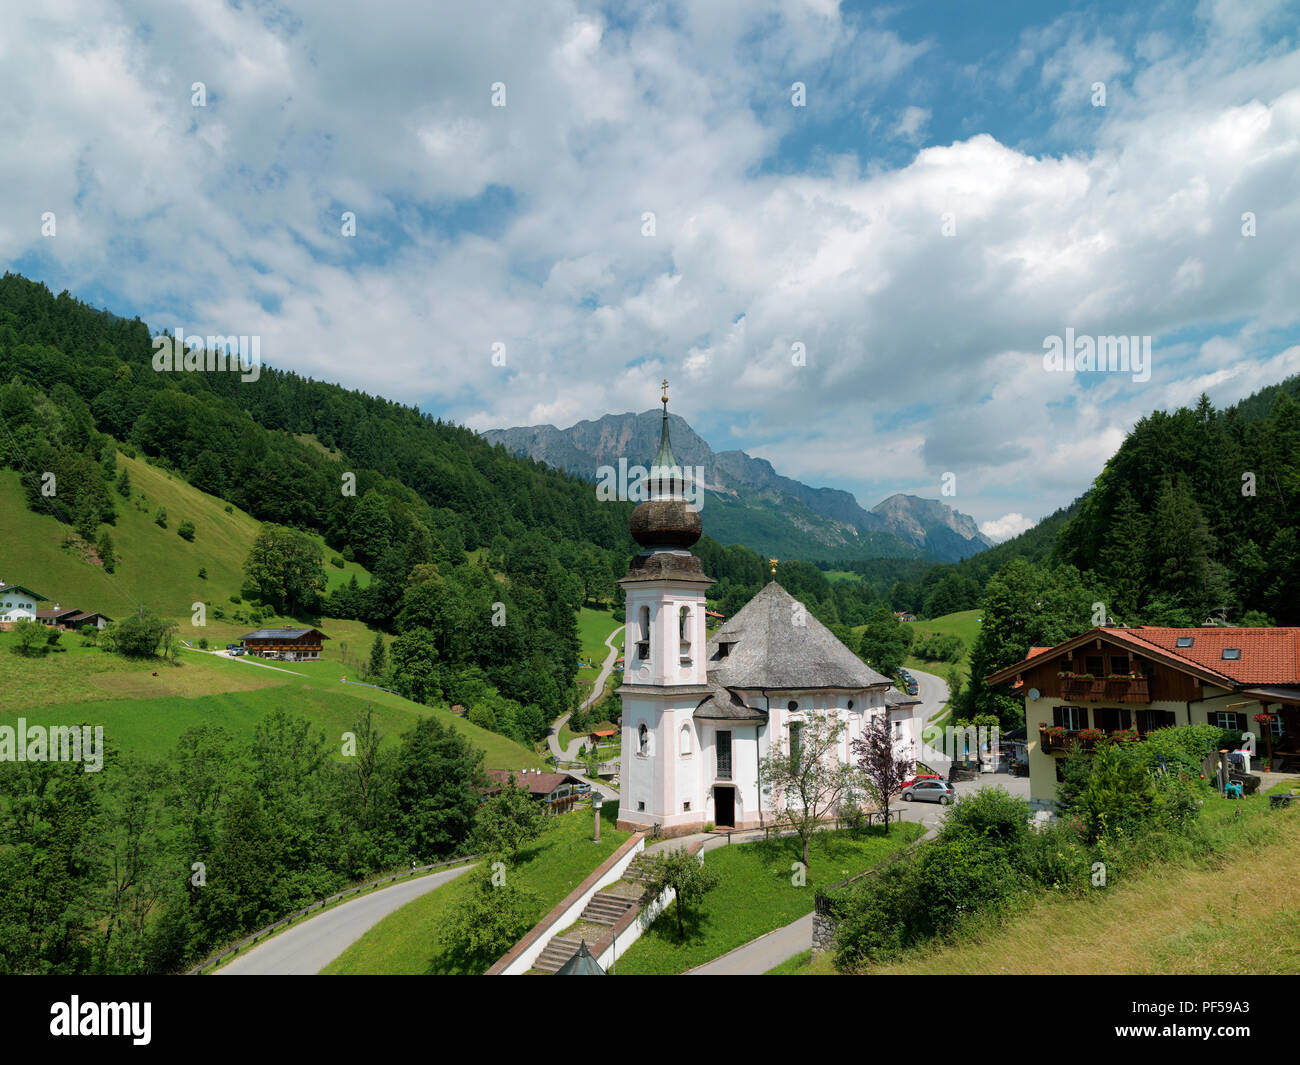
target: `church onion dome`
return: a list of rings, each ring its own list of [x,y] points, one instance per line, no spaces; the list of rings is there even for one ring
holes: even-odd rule
[[[686,483],[684,470],[678,464],[671,447],[667,414],[667,400],[665,396],[660,443],[649,475],[649,498],[634,509],[630,522],[630,534],[646,551],[690,549],[702,536],[702,519],[698,510],[687,503],[685,492]]]

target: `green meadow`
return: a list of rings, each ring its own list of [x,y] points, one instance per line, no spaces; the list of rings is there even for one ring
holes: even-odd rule
[[[183,650],[175,665],[158,660],[136,661],[109,654],[95,647],[82,647],[76,634],[64,634],[59,643],[68,650],[28,659],[13,652],[14,634],[0,632],[0,724],[13,724],[19,716],[38,725],[85,723],[104,726],[106,740],[123,753],[159,757],[166,756],[186,729],[204,723],[220,724],[239,737],[251,736],[259,720],[276,708],[308,718],[331,738],[348,731],[369,706],[389,742],[412,727],[421,716],[432,716],[453,725],[484,753],[487,768],[543,768],[545,763],[535,752],[452,714],[445,708],[419,705],[395,694],[343,681],[344,669],[336,662],[260,664],[247,658],[231,659],[194,650]]]

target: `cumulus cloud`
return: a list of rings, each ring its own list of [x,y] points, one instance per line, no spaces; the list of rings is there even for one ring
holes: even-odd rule
[[[1300,53],[1264,36],[1279,7],[1206,0],[1198,10],[1204,32],[1185,39],[1066,16],[1029,32],[977,75],[989,93],[1009,84],[1001,59],[1039,85],[1048,127],[1070,150],[1045,152],[984,132],[937,144],[910,74],[943,40],[852,17],[831,0],[598,6],[576,0],[546,0],[464,8],[379,2],[361,18],[351,3],[322,1],[297,14],[269,5],[69,0],[40,12],[12,14],[1,44],[0,258],[78,291],[103,292],[159,328],[262,334],[266,361],[432,409],[478,428],[574,420],[653,405],[661,377],[674,379],[673,406],[720,446],[743,446],[793,477],[854,489],[864,503],[956,473],[959,507],[992,525],[1056,509],[1078,494],[1142,413],[1208,391],[1225,403],[1296,368],[1296,349],[1271,341],[1300,318],[1300,217],[1292,206],[1300,146]],[[1064,332],[1154,336],[1152,379],[1081,379],[1042,370],[1042,342]],[[864,108],[880,111],[899,139],[931,145],[894,167],[847,149],[793,156],[787,146],[829,122],[859,122]],[[42,212],[57,212],[58,237],[40,236]],[[1090,84],[1109,85],[1107,108],[1091,107]],[[808,84],[808,107],[791,107],[792,82]],[[341,212],[357,213],[357,237],[340,234]],[[193,82],[206,84],[208,107],[191,107]],[[506,107],[492,107],[493,85],[504,85]]]
[[[999,518],[979,523],[980,532],[995,542],[1001,542],[1028,530],[1038,523],[1034,520],[1030,519],[1019,513],[1008,513]]]

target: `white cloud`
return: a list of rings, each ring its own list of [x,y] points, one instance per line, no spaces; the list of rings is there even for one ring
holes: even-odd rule
[[[979,526],[980,532],[996,542],[1001,542],[1034,527],[1038,523],[1019,513],[1008,513],[997,519],[983,522]]]
[[[1215,32],[1191,43],[1153,34],[1135,45],[1068,19],[1024,35],[1014,65],[1033,71],[1070,153],[1040,155],[984,133],[927,148],[894,170],[848,154],[797,169],[768,165],[801,123],[855,115],[892,87],[911,99],[908,73],[940,45],[849,20],[831,1],[630,6],[616,21],[578,0],[468,8],[381,3],[363,18],[341,0],[296,15],[255,5],[67,2],[11,21],[0,44],[0,188],[0,259],[43,254],[77,287],[108,289],[137,304],[151,325],[263,335],[266,361],[449,413],[476,428],[578,419],[653,406],[661,377],[674,379],[673,411],[762,457],[790,476],[853,488],[864,502],[959,474],[958,507],[990,523],[1051,511],[1077,495],[1141,414],[1208,389],[1222,403],[1295,370],[1296,352],[1260,351],[1261,338],[1297,324],[1300,221],[1293,202],[1300,141],[1300,52],[1257,42],[1277,8],[1207,1],[1200,11]],[[1069,327],[1082,334],[1151,334],[1158,339],[1151,381],[1077,380],[1041,371],[1041,339]],[[928,108],[888,98],[898,137],[930,140]],[[1225,334],[1202,347],[1161,338],[1198,329]],[[1105,110],[1087,103],[1092,80],[1115,87]],[[789,107],[791,81],[809,83],[809,109]],[[357,211],[358,237],[339,236],[340,211]],[[60,236],[42,241],[39,218],[56,210]],[[190,107],[190,84],[207,83],[209,107]],[[493,82],[506,83],[508,107],[490,107]],[[1242,212],[1257,215],[1258,237],[1241,235]],[[508,345],[504,369],[490,362],[495,341]],[[641,235],[645,211],[655,212],[656,235]],[[805,344],[807,365],[792,363],[793,343]]]

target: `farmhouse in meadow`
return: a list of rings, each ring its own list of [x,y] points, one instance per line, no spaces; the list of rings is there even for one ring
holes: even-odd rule
[[[490,769],[485,772],[491,783],[485,794],[492,795],[507,787],[512,779],[515,785],[528,792],[532,799],[546,807],[549,812],[561,812],[571,807],[577,797],[577,789],[582,783],[579,779],[566,773],[524,769],[518,772]]]
[[[45,597],[21,585],[13,585],[0,581],[0,628],[9,629],[17,622],[25,620],[30,621],[36,620],[37,603],[48,601]]]
[[[37,610],[35,620],[41,624],[63,630],[77,630],[89,625],[101,631],[114,620],[110,617],[98,612],[87,612],[74,608],[64,608],[57,602],[53,608]]]
[[[627,657],[619,694],[622,700],[619,828],[640,829],[658,825],[667,836],[695,832],[705,825],[757,827],[772,816],[772,794],[759,783],[759,762],[771,752],[797,750],[804,726],[812,713],[831,715],[844,727],[832,756],[844,764],[854,760],[851,744],[862,736],[872,717],[886,717],[901,755],[913,757],[918,739],[916,702],[893,689],[890,680],[865,664],[774,579],[709,638],[706,634],[705,590],[713,583],[689,549],[703,532],[699,510],[689,505],[685,474],[671,451],[665,399],[659,451],[652,464],[649,498],[634,509],[629,529],[643,549],[619,583],[626,589]]]
[[[286,626],[281,628],[266,628],[257,630],[242,637],[239,642],[250,655],[292,661],[306,661],[319,660],[324,640],[330,638],[316,628],[295,628]]]
[[[1053,647],[1032,647],[1027,658],[986,677],[989,685],[1012,684],[1012,693],[1024,698],[1032,803],[1038,809],[1052,809],[1060,774],[1059,756],[1070,750],[1090,751],[1098,742],[1117,736],[1138,742],[1154,729],[1176,725],[1207,724],[1256,735],[1256,759],[1278,769],[1300,769],[1300,628],[1238,628],[1206,625],[1198,628],[1145,627],[1098,627]]]

